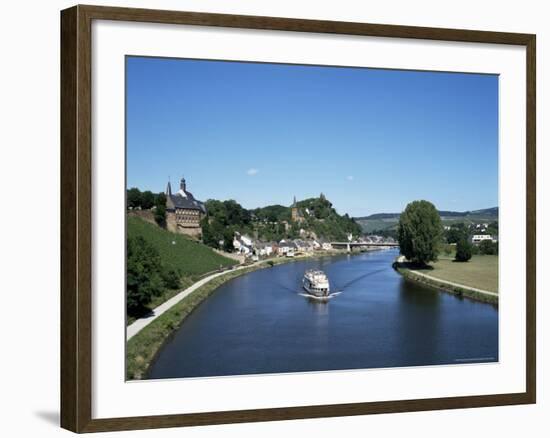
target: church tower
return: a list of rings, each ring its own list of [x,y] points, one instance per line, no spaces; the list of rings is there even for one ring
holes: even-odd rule
[[[302,217],[299,212],[297,204],[296,198],[294,195],[293,203],[291,207],[291,220],[294,222],[301,222],[302,218]]]

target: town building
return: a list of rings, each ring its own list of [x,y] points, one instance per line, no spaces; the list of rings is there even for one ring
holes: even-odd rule
[[[278,255],[281,256],[285,256],[289,254],[290,253],[294,254],[295,250],[297,249],[295,244],[291,241],[282,239],[279,243],[278,246]]]
[[[194,198],[193,194],[187,190],[185,178],[180,179],[180,189],[176,193],[172,193],[171,183],[168,181],[166,192],[166,222],[168,230],[177,233],[185,234],[197,237],[202,234],[201,223],[202,219],[206,216],[207,212],[204,203]]]
[[[241,235],[240,233],[236,232],[234,236],[233,242],[233,246],[236,252],[243,255],[247,257],[252,255],[254,251],[253,239],[245,235]]]
[[[493,237],[491,235],[483,234],[475,234],[477,235],[473,235],[471,239],[472,243],[475,244],[481,243],[481,242],[486,240],[493,241]]]

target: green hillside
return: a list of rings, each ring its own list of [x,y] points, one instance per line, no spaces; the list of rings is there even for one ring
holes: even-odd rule
[[[498,207],[484,209],[480,210],[462,212],[446,211],[439,211],[443,225],[450,225],[460,223],[472,224],[474,223],[498,221],[498,217],[499,211]],[[367,233],[375,231],[386,230],[395,230],[399,221],[400,213],[378,213],[368,216],[355,218],[356,222],[362,227],[363,231]]]
[[[173,269],[182,276],[186,277],[197,276],[214,270],[219,269],[220,265],[225,266],[235,265],[237,261],[221,256],[208,247],[185,236],[169,232],[145,221],[136,217],[127,217],[127,237],[134,237],[141,236],[158,250],[163,265],[170,269]]]

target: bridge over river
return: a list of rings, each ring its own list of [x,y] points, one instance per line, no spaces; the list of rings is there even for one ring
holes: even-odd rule
[[[399,244],[396,242],[356,242],[353,241],[349,242],[331,242],[332,248],[347,248],[348,252],[355,248],[360,249],[377,248],[381,247],[394,248],[398,248]]]

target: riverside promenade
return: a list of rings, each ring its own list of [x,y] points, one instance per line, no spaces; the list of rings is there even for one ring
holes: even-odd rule
[[[228,271],[223,271],[212,274],[202,279],[180,292],[157,307],[149,314],[138,319],[128,326],[126,330],[126,340],[128,341],[139,332],[179,302],[199,288],[215,278],[228,273],[229,272],[235,272],[246,268],[250,268],[258,263],[252,263],[254,264],[240,266]]]

